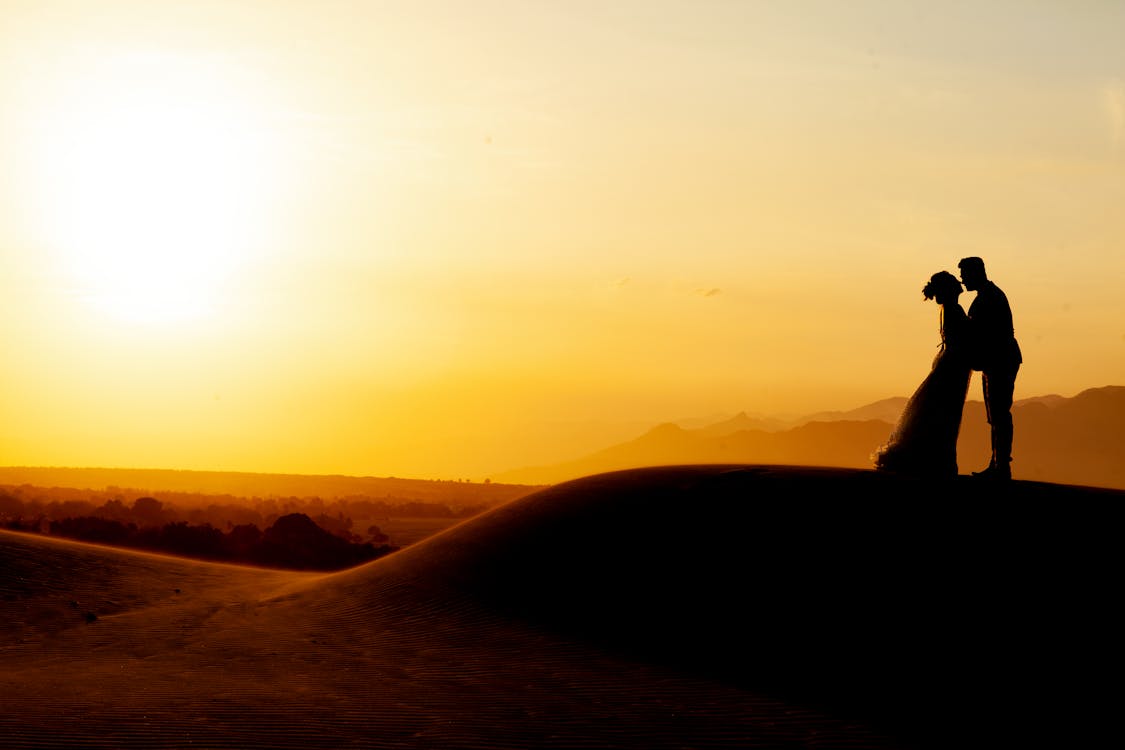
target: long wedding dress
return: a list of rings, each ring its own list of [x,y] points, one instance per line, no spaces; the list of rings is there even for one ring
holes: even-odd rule
[[[968,319],[963,308],[955,302],[940,305],[939,322],[941,344],[930,371],[907,402],[886,443],[872,454],[876,469],[899,474],[923,477],[952,477],[958,474],[956,450],[963,409],[971,376],[968,353]]]

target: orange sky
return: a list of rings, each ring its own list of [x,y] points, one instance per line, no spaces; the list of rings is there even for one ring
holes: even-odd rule
[[[928,369],[937,341],[937,311],[919,292],[928,275],[977,254],[1010,298],[1025,359],[1016,398],[1125,382],[1125,62],[1125,6],[1110,3],[698,2],[200,2],[4,0],[0,36],[0,324],[0,464],[152,467],[473,478],[531,463],[560,461],[633,435],[659,421],[748,411],[782,415],[852,407],[912,391]]]

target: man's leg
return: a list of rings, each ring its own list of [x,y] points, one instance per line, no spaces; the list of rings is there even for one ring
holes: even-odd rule
[[[986,411],[986,417],[987,421],[990,426],[990,435],[991,455],[989,465],[985,471],[989,471],[993,470],[995,466],[996,450],[996,431],[992,416],[992,401],[990,397],[990,383],[991,379],[988,372],[982,371],[981,378],[983,399]],[[974,472],[977,474],[982,474],[986,472]]]
[[[1014,430],[1011,411],[1014,398],[1014,384],[1019,365],[1011,369],[982,373],[982,379],[987,417],[990,425],[992,448],[992,456],[988,472],[1000,478],[1010,478],[1010,468]]]

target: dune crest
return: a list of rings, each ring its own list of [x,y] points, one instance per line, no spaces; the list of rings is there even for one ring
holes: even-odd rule
[[[587,477],[517,499],[380,560],[335,574],[291,573],[183,560],[0,532],[0,682],[6,695],[0,729],[13,747],[222,746],[255,747],[905,747],[981,746],[1026,735],[1094,738],[1110,726],[1112,694],[1096,691],[1088,663],[1115,670],[1112,645],[1121,623],[1104,594],[1121,565],[1112,530],[1125,492],[1014,481],[999,498],[978,482],[919,483],[857,470],[732,465],[648,468]]]

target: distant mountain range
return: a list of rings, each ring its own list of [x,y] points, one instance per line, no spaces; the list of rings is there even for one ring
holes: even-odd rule
[[[661,424],[634,439],[565,463],[519,469],[493,475],[493,481],[520,484],[548,484],[606,471],[647,466],[689,463],[763,463],[872,469],[871,453],[887,438],[907,399],[895,396],[853,410],[822,412],[791,421],[740,415],[698,428],[686,428],[670,423]],[[1125,386],[1107,386],[1084,391],[1073,397],[1048,395],[1018,400],[1012,409],[1015,426],[1013,476],[1017,479],[1125,489]],[[989,432],[982,400],[967,401],[957,450],[961,474],[985,467],[990,455]]]
[[[542,486],[606,471],[662,465],[701,463],[754,463],[872,469],[871,453],[886,440],[907,399],[894,396],[852,410],[818,412],[794,420],[742,413],[716,421],[699,420],[660,424],[633,439],[566,462],[491,473],[489,484],[447,481],[331,475],[297,475],[112,468],[0,467],[0,485],[19,485],[133,489],[274,497],[393,497],[445,503],[453,507],[468,505],[495,505],[526,493],[530,486]],[[1125,385],[1091,388],[1072,397],[1047,395],[1017,400],[1013,410],[1015,425],[1013,477],[1026,480],[1125,489]],[[986,466],[989,456],[989,436],[983,402],[970,399],[965,405],[958,447],[958,462],[963,475]]]

